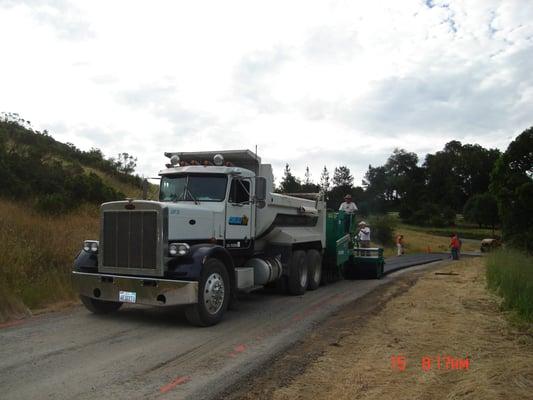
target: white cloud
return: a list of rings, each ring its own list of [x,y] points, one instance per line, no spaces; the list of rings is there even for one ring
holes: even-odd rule
[[[337,164],[348,164],[359,182],[369,164],[382,164],[395,147],[403,147],[420,155],[440,149],[448,141],[454,139],[505,148],[511,138],[533,124],[533,74],[533,3],[519,0],[490,0],[353,2],[348,0],[319,1],[249,1],[221,2],[202,0],[193,2],[103,1],[82,2],[29,0],[23,1],[0,0],[0,46],[4,54],[0,69],[0,111],[16,111],[40,129],[47,129],[60,140],[71,142],[82,148],[98,147],[111,157],[124,150],[139,157],[139,172],[152,176],[164,163],[163,151],[252,148],[257,144],[263,160],[273,162],[276,176],[281,176],[284,163],[289,162],[294,172],[302,176],[307,164],[316,180],[324,164],[332,171]]]

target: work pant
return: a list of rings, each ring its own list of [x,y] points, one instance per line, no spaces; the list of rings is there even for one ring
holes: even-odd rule
[[[459,249],[455,248],[452,248],[451,251],[452,259],[455,260],[459,260]]]
[[[345,233],[349,233],[350,231],[352,216],[351,214],[347,214],[345,215],[344,224],[344,231]]]

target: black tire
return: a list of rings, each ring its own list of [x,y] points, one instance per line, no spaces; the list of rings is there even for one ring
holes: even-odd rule
[[[306,263],[308,270],[308,281],[307,290],[315,290],[319,287],[322,277],[322,257],[319,251],[312,249],[306,252]]]
[[[185,312],[186,318],[192,325],[205,327],[215,325],[221,321],[226,310],[227,310],[230,298],[230,282],[228,274],[224,264],[219,259],[211,258],[204,265],[198,289],[198,303],[186,307]]]
[[[381,279],[383,277],[384,273],[384,264],[379,264],[376,269],[375,274],[375,278],[377,279]]]
[[[297,250],[292,253],[289,265],[288,288],[289,294],[294,295],[300,295],[304,294],[307,288],[308,282],[308,270],[306,262],[306,256],[305,251],[301,250]]]
[[[117,311],[122,306],[123,302],[116,302],[100,300],[81,295],[80,296],[80,300],[88,310],[95,314],[108,314]]]

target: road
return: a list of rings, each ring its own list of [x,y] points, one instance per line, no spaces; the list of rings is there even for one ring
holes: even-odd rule
[[[0,391],[2,399],[95,399],[99,398],[128,399],[154,399],[213,398],[220,391],[298,340],[311,330],[321,320],[343,305],[356,299],[403,274],[404,269],[390,274],[381,280],[342,281],[308,292],[304,296],[290,297],[267,291],[254,292],[241,300],[238,311],[230,311],[219,325],[208,328],[197,328],[189,326],[180,308],[150,308],[132,305],[123,307],[118,313],[107,316],[94,316],[80,306],[65,311],[41,315],[18,325],[0,329]],[[400,258],[387,263],[390,268],[402,268],[407,263],[421,263],[436,260],[430,254]]]

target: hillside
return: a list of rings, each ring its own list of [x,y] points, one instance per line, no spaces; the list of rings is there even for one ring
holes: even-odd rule
[[[27,122],[14,115],[0,115],[0,235],[0,323],[12,318],[24,317],[34,310],[53,304],[76,299],[70,287],[70,272],[72,261],[80,248],[83,240],[98,238],[98,207],[100,203],[130,197],[140,198],[142,194],[142,179],[129,171],[125,171],[124,165],[113,159],[106,159],[100,150],[81,151],[71,144],[65,144],[57,141],[46,132],[33,131]]]

